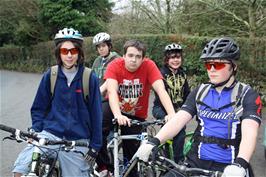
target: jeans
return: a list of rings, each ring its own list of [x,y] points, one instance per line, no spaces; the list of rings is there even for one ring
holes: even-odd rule
[[[183,149],[184,148],[185,136],[186,136],[185,127],[173,138],[173,147],[174,161],[177,163],[184,160]],[[163,107],[158,106],[154,106],[152,110],[153,117],[157,119],[164,119],[165,115],[166,117],[166,112],[161,108]]]

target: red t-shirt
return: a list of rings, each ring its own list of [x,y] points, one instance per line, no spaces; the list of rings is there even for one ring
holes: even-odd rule
[[[146,58],[143,59],[143,62],[139,68],[134,72],[128,71],[125,67],[125,63],[123,58],[117,58],[109,64],[105,73],[104,79],[110,79],[108,78],[114,79],[118,81],[118,87],[119,103],[121,112],[145,119],[147,116],[149,100],[151,85],[157,80],[162,79],[162,76],[158,68],[154,62],[150,59]]]

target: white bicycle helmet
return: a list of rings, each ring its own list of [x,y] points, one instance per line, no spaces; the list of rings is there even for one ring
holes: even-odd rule
[[[98,33],[98,34],[94,36],[93,41],[93,45],[95,45],[95,46],[104,42],[111,42],[111,38],[109,34],[104,32],[100,32],[102,33]]]
[[[170,44],[165,47],[165,51],[178,50],[182,50],[182,49],[181,45],[175,43],[171,43],[173,44]]]
[[[62,41],[69,40],[73,40],[79,42],[81,42],[82,43],[84,39],[83,38],[81,34],[80,35],[79,31],[72,28],[65,28],[62,30],[58,30],[60,31],[56,34],[54,39],[56,44],[57,44]]]

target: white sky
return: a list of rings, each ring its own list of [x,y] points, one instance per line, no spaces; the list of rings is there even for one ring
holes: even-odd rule
[[[115,6],[113,8],[113,13],[118,13],[118,14],[122,12],[127,8],[129,8],[129,0],[109,0],[110,2],[114,2],[115,4]]]

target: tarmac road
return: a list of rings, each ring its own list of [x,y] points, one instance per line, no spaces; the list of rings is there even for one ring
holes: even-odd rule
[[[25,130],[31,125],[30,112],[30,108],[32,103],[40,81],[42,75],[40,74],[25,73],[8,71],[4,70],[0,70],[1,86],[1,97],[0,101],[1,105],[1,116],[0,123],[23,130]],[[7,140],[1,141],[0,152],[0,177],[7,177],[12,176],[12,166],[18,154],[25,145],[26,144],[19,144],[13,141]],[[262,140],[263,130],[261,127],[260,130],[258,141],[255,152],[252,159],[251,163],[255,172],[255,177],[266,177],[266,162],[264,156],[264,150],[262,144]],[[1,131],[0,136],[1,139],[9,134]],[[192,125],[187,128],[190,129],[195,125],[191,124]],[[266,111],[264,108],[264,113]],[[263,127],[264,125],[260,126]],[[264,122],[265,125],[265,119]]]

